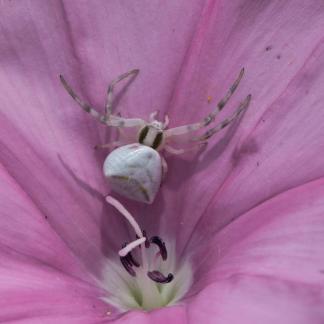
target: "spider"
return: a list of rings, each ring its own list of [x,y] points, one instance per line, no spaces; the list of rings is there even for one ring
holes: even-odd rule
[[[178,155],[206,144],[208,139],[213,135],[227,126],[248,107],[251,99],[250,94],[241,102],[235,112],[229,117],[219,123],[215,126],[210,128],[201,135],[197,136],[192,136],[189,140],[191,144],[191,148],[176,148],[171,145],[172,140],[179,136],[195,132],[211,124],[215,119],[219,112],[223,109],[238,86],[244,74],[244,68],[242,68],[238,76],[225,95],[218,103],[215,109],[199,122],[172,128],[168,128],[169,120],[167,114],[162,122],[157,120],[158,110],[149,115],[149,122],[139,118],[124,118],[118,115],[112,113],[114,89],[117,83],[129,77],[134,77],[139,73],[139,69],[133,69],[119,76],[111,82],[108,88],[105,109],[105,113],[101,114],[90,105],[82,100],[74,91],[61,74],[60,79],[65,89],[84,111],[88,113],[100,122],[108,126],[116,127],[120,130],[124,128],[136,128],[138,132],[133,144],[125,145],[122,139],[105,144],[95,146],[98,148],[105,148],[118,147],[107,156],[104,165],[104,174],[108,179],[113,190],[127,197],[141,202],[152,203],[159,188],[162,180],[167,171],[167,164],[165,160],[158,152],[164,150],[169,153],[174,155]]]

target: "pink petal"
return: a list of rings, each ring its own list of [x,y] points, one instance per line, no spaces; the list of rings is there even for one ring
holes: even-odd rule
[[[202,287],[206,287],[190,308],[195,319],[205,323],[213,323],[203,316],[209,308],[209,318],[217,318],[219,323],[257,323],[262,320],[262,323],[321,323],[324,319],[324,311],[322,306],[324,301],[324,284],[323,280],[324,262],[323,246],[324,242],[324,206],[323,202],[324,188],[324,178],[294,189],[287,191],[253,209],[228,226],[213,239],[202,247],[196,261],[200,263],[195,289],[199,291]],[[204,232],[208,235],[209,231],[206,227]]]
[[[0,301],[1,312],[0,317],[1,322],[9,322],[17,320],[29,320],[35,323],[54,322],[54,320],[61,323],[86,323],[99,321],[106,317],[106,313],[109,307],[98,299],[98,295],[100,295],[100,290],[78,279],[68,275],[58,270],[54,267],[40,260],[36,256],[32,258],[3,245],[1,245],[0,250],[1,261],[0,282],[0,292],[2,297]]]
[[[79,260],[75,257],[66,244],[61,240],[60,233],[56,233],[49,224],[47,215],[43,215],[38,208],[30,198],[12,178],[0,164],[0,212],[1,216],[0,229],[0,241],[2,246],[32,259],[36,259],[40,262],[56,268],[66,273],[70,273],[81,278],[85,279],[89,277]]]
[[[106,294],[97,287],[96,283],[80,262],[49,224],[47,216],[42,215],[31,199],[1,167],[0,172],[0,212],[1,216],[0,229],[0,294],[3,298],[0,298],[0,322],[18,321],[22,319],[27,322],[36,323],[52,323],[56,322],[65,323],[89,323],[90,319],[93,323],[96,318],[103,318],[109,307],[98,299]]]
[[[234,276],[229,278],[225,281],[213,284],[206,288],[194,301],[190,307],[188,307],[190,323],[202,323],[207,324],[212,323],[225,324],[229,323],[234,324],[253,324],[260,323],[269,324],[273,323],[284,324],[319,324],[323,323],[324,315],[323,307],[324,297],[323,290],[313,286],[303,285],[299,283],[289,282],[283,282],[274,278],[260,277],[251,276],[242,274]]]
[[[237,1],[224,5],[211,1],[206,4],[199,24],[175,91],[170,113],[173,125],[195,121],[210,112],[236,77],[241,67],[245,67],[246,74],[233,98],[221,114],[219,120],[226,118],[235,110],[239,102],[252,93],[251,105],[239,121],[212,139],[206,152],[195,159],[184,161],[177,158],[169,159],[169,172],[164,189],[162,206],[167,200],[169,209],[163,213],[163,226],[166,232],[170,228],[177,229],[177,236],[183,245],[190,237],[192,244],[207,225],[215,232],[249,209],[279,193],[324,175],[324,155],[319,153],[324,149],[324,111],[321,104],[324,100],[323,83],[324,46],[322,41],[324,24],[324,7],[320,1],[306,3],[302,1],[287,2],[277,1],[268,2],[248,1]],[[207,96],[213,96],[212,105],[207,102]],[[179,204],[179,197],[186,197],[185,202]],[[200,227],[199,235],[193,234]]]
[[[131,312],[121,317],[116,323],[121,324],[149,324],[153,323],[158,324],[163,324],[167,322],[175,323],[176,324],[187,323],[187,319],[186,308],[182,306],[173,306],[175,307],[170,307],[157,310],[149,313],[141,312]]]

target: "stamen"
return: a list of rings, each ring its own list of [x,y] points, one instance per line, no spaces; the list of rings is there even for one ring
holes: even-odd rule
[[[157,236],[152,236],[150,240],[150,243],[156,244],[158,246],[160,253],[161,256],[163,260],[166,260],[167,258],[167,250],[165,244],[161,239],[161,238]]]
[[[135,259],[131,253],[130,251],[125,257],[124,257],[126,261],[127,261],[129,266],[133,266],[134,265],[135,267],[139,267],[140,266],[139,262]],[[122,245],[122,248],[125,248],[126,247],[128,243],[127,242]]]
[[[130,253],[126,253],[128,254],[124,256],[126,257],[123,257],[128,264],[128,265],[132,267],[133,265],[138,268],[140,265],[138,261],[134,258],[131,252],[128,252]],[[126,247],[128,243],[127,242],[122,245],[122,248]]]
[[[154,270],[155,271],[151,271],[147,272],[148,277],[152,280],[158,283],[168,283],[172,281],[174,277],[170,272],[166,278],[160,271]]]
[[[142,237],[128,244],[118,252],[121,257],[124,257],[129,253],[135,248],[140,245],[146,241],[146,238],[144,237]]]
[[[148,239],[145,241],[145,247],[148,248],[150,247],[150,243]],[[145,230],[143,230],[143,236],[147,238],[147,234]]]
[[[129,222],[133,228],[136,234],[139,238],[142,238],[143,236],[142,232],[138,224],[134,218],[121,204],[121,203],[117,201],[117,200],[110,196],[106,196],[106,198],[105,198],[107,202],[108,203],[117,209]]]
[[[128,257],[120,257],[120,260],[122,264],[126,270],[131,276],[135,277],[136,275],[135,271],[132,269],[132,265],[130,263],[130,259],[129,261]]]
[[[131,262],[135,267],[139,267],[140,266],[139,262],[135,259],[131,253],[127,253],[129,254],[126,256],[128,258],[129,262]]]

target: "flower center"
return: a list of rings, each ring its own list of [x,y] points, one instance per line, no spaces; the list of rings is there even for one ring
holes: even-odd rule
[[[185,260],[179,265],[176,260],[175,246],[172,242],[166,243],[158,236],[153,236],[148,238],[146,232],[140,229],[139,225],[131,214],[116,200],[108,195],[105,200],[117,209],[129,222],[136,234],[136,240],[124,244],[119,252],[120,264],[117,260],[108,260],[104,270],[104,287],[111,295],[102,299],[111,304],[124,311],[135,308],[140,309],[149,310],[169,305],[173,305],[183,297],[190,287],[192,283],[192,271],[189,262]]]

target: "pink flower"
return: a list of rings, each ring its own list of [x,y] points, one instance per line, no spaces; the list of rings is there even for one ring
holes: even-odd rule
[[[0,321],[31,323],[167,323],[277,323],[322,323],[324,319],[324,202],[324,108],[324,43],[324,7],[321,1],[178,1],[174,2],[156,1],[7,1],[1,5],[0,61],[1,102],[0,119],[0,216]],[[172,306],[148,312],[134,310],[124,313],[102,300],[116,295],[119,291],[108,291],[107,264],[116,258],[122,243],[134,236],[126,222],[103,199],[109,191],[101,170],[106,152],[93,151],[93,146],[109,139],[113,131],[102,126],[79,109],[60,84],[58,77],[62,72],[81,96],[99,109],[104,105],[106,86],[116,76],[133,68],[140,68],[140,75],[117,97],[115,110],[124,116],[145,118],[156,109],[169,115],[172,126],[198,121],[211,111],[244,65],[246,72],[244,78],[219,120],[227,117],[248,93],[252,94],[251,106],[238,121],[211,140],[206,151],[190,158],[168,157],[169,174],[154,204],[147,206],[122,200],[148,234],[162,236],[167,245],[173,245],[172,258],[179,265],[188,264],[193,274],[193,283],[185,297]]]

